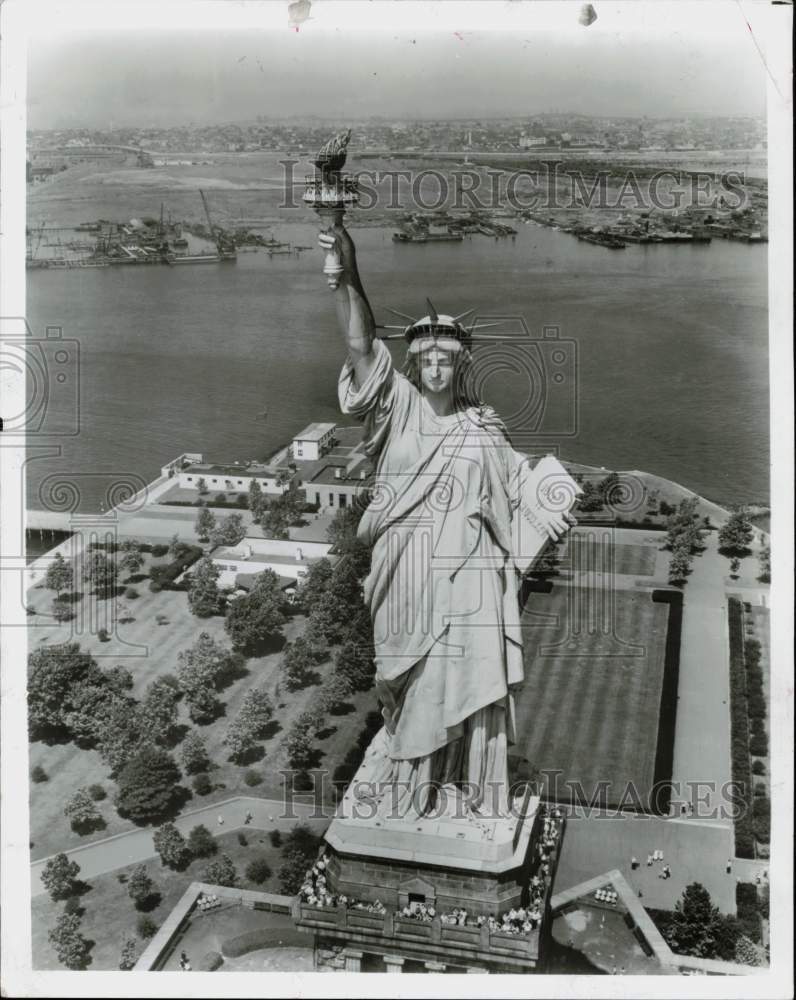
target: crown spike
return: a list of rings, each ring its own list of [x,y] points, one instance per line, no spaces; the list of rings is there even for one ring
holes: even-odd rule
[[[459,323],[466,317],[476,311],[476,307],[473,307],[458,315],[453,318],[454,322]]]
[[[429,312],[429,318],[433,324],[438,322],[438,315],[430,299],[427,297],[426,301]]]
[[[384,306],[385,309],[394,315],[400,318],[407,320],[411,325],[415,322],[414,318],[404,313],[394,309],[390,307]]]

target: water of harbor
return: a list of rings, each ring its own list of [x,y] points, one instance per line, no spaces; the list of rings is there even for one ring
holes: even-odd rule
[[[392,242],[390,228],[354,229],[363,278],[379,322],[397,322],[384,307],[420,316],[428,295],[439,311],[457,313],[474,306],[484,316],[523,317],[532,335],[540,338],[544,327],[556,327],[578,361],[567,387],[578,405],[575,427],[548,427],[545,442],[567,458],[609,468],[644,469],[675,480],[704,495],[723,502],[768,501],[767,248],[717,240],[706,246],[632,246],[616,252],[548,228],[517,223],[518,236],[499,240],[477,235],[460,243],[403,245]],[[79,400],[71,388],[50,394],[47,429],[75,427],[76,435],[29,437],[28,505],[41,508],[40,485],[48,491],[61,479],[75,483],[83,511],[99,510],[105,502],[110,483],[129,474],[151,479],[165,461],[184,451],[198,451],[217,460],[241,461],[266,455],[312,420],[340,420],[336,397],[337,374],[344,354],[318,251],[291,256],[244,253],[234,263],[188,266],[123,266],[94,270],[28,271],[28,319],[37,336],[53,325],[80,344]],[[519,432],[527,383],[505,370],[487,379],[483,393]],[[275,225],[274,234],[295,244],[314,244],[317,227],[310,223]],[[71,209],[74,219],[113,218],[111,200],[100,203],[87,198]]]

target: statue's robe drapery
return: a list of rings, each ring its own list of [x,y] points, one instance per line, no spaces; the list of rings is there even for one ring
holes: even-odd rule
[[[351,362],[345,363],[338,383],[341,410],[365,423],[365,447],[377,462],[374,498],[360,521],[359,535],[373,547],[372,566],[364,587],[374,624],[378,692],[393,713],[387,745],[393,780],[413,786],[428,783],[470,782],[479,789],[507,786],[507,742],[515,741],[511,687],[522,682],[523,672],[516,572],[510,550],[511,484],[518,456],[512,450],[502,423],[488,407],[469,407],[442,419],[435,415],[416,387],[394,368],[386,346],[375,341],[376,364],[363,386],[355,386]],[[430,800],[424,792],[414,806],[421,813]],[[480,804],[483,796],[474,788],[473,802]]]

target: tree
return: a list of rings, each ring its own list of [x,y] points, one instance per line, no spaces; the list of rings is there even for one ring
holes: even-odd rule
[[[121,550],[123,554],[119,564],[119,571],[134,574],[138,573],[144,563],[144,557],[137,542],[129,540],[122,544]]]
[[[230,750],[230,760],[243,763],[257,744],[257,739],[249,725],[238,716],[229,726],[221,742]]]
[[[44,584],[46,588],[54,591],[56,595],[72,590],[74,582],[74,573],[72,565],[66,562],[60,552],[56,554],[53,561],[49,566],[46,573]]]
[[[292,896],[298,892],[306,875],[312,864],[311,860],[297,854],[290,854],[285,857],[278,874],[281,893]]]
[[[188,596],[189,606],[193,614],[199,617],[209,617],[218,612],[220,604],[220,597],[217,582],[221,572],[208,555],[198,561],[190,580]]]
[[[284,540],[289,538],[289,522],[284,506],[279,503],[279,499],[275,499],[268,507],[263,510],[260,520],[260,524],[266,537],[270,538]]]
[[[246,868],[245,873],[248,880],[260,886],[271,877],[272,871],[267,859],[263,854],[253,859]]]
[[[259,522],[265,502],[263,491],[259,483],[255,478],[250,481],[248,496],[248,507],[252,514],[254,520]]]
[[[709,958],[715,954],[717,926],[721,918],[719,911],[712,903],[709,893],[700,883],[695,882],[687,886],[681,899],[676,904],[669,927],[664,935],[674,951],[680,954]]]
[[[178,719],[178,709],[177,704],[181,693],[169,681],[163,678],[156,678],[147,688],[141,706],[141,719],[146,730],[152,740],[159,743],[168,743]]]
[[[97,748],[101,756],[113,774],[118,773],[141,748],[145,743],[145,730],[138,704],[132,699],[116,695],[109,698],[101,703],[96,721],[96,734]]]
[[[208,865],[204,872],[203,881],[213,885],[217,885],[227,887],[234,887],[237,883],[239,879],[238,873],[232,860],[227,854],[222,854]]]
[[[104,824],[90,792],[88,788],[83,787],[77,790],[67,803],[64,809],[64,814],[70,821],[72,829],[78,832],[89,832],[96,827]]]
[[[86,561],[83,571],[83,579],[92,584],[98,594],[106,594],[115,587],[118,570],[116,560],[103,552],[94,550]]]
[[[283,853],[284,862],[279,871],[280,891],[289,895],[293,895],[298,891],[307,871],[311,866],[317,854],[320,840],[308,826],[302,824],[294,827],[286,837],[284,842]]]
[[[93,657],[88,652],[82,652],[78,643],[69,643],[61,645],[46,646],[32,652],[28,659],[28,717],[31,736],[35,737],[49,730],[68,730],[67,718],[72,706],[72,695],[79,685],[102,686],[104,682],[103,674]]]
[[[178,870],[185,866],[190,857],[190,852],[185,839],[173,823],[169,822],[157,828],[153,834],[153,843],[156,851],[159,855],[163,864],[167,867]]]
[[[170,537],[168,549],[168,554],[171,559],[174,560],[180,557],[185,543],[180,540],[178,532]]]
[[[143,909],[154,894],[155,889],[155,885],[149,875],[145,864],[138,864],[130,874],[127,885],[129,895],[138,909]]]
[[[54,928],[48,932],[48,938],[56,953],[60,963],[70,970],[80,970],[85,967],[90,949],[90,943],[80,934],[80,917],[76,914],[63,913],[58,919]]]
[[[372,686],[375,673],[374,652],[372,645],[367,646],[352,640],[347,640],[339,649],[335,658],[335,673],[344,677],[350,685],[350,691],[366,691]]]
[[[770,545],[766,545],[761,550],[759,556],[760,574],[758,578],[760,582],[769,583],[771,579],[771,554]]]
[[[309,734],[308,728],[304,725],[298,725],[294,723],[286,735],[283,743],[288,762],[290,767],[300,771],[306,771],[313,763],[315,759],[315,753],[312,740]]]
[[[591,480],[586,480],[582,485],[582,492],[577,501],[577,508],[583,513],[596,512],[602,510],[603,506],[603,498],[599,490]]]
[[[325,680],[320,693],[321,710],[333,714],[340,714],[339,709],[346,704],[351,695],[353,690],[350,678],[344,674],[335,672]]]
[[[199,824],[191,829],[188,839],[188,849],[195,858],[204,858],[212,856],[217,852],[218,848],[217,842],[210,831],[205,825]]]
[[[142,913],[137,920],[136,928],[139,935],[144,939],[148,939],[154,936],[158,928],[157,924],[148,916]]]
[[[187,774],[194,774],[206,771],[210,764],[207,752],[205,739],[195,730],[191,730],[185,735],[180,751],[182,764]]]
[[[66,898],[74,892],[74,884],[80,871],[80,867],[75,861],[70,861],[65,853],[59,853],[45,863],[41,876],[41,881],[53,901]]]
[[[673,550],[670,560],[669,569],[669,582],[673,584],[683,582],[690,571],[691,559],[689,552],[684,547],[679,547]]]
[[[327,538],[331,545],[341,553],[345,553],[357,537],[357,531],[361,517],[361,511],[354,506],[338,508],[327,530]]]
[[[282,678],[288,691],[294,691],[302,689],[309,683],[313,673],[313,668],[316,662],[309,644],[305,637],[298,637],[294,642],[290,643],[285,650],[280,666]]]
[[[263,732],[272,718],[274,710],[272,701],[265,687],[251,688],[244,697],[239,714],[251,727],[256,736],[262,736]]]
[[[226,615],[225,628],[230,636],[235,647],[241,649],[252,649],[280,634],[286,619],[282,609],[284,598],[277,575],[271,570],[266,570],[256,576],[254,585],[249,593],[232,602]]]
[[[243,761],[254,748],[273,714],[273,705],[265,687],[249,690],[246,695],[236,718],[228,730],[222,742],[230,749],[230,755],[233,760]]]
[[[182,651],[178,657],[177,676],[189,706],[190,717],[194,721],[200,723],[210,722],[214,719],[220,704],[214,693],[232,666],[232,654],[230,650],[214,640],[207,632],[202,632],[189,650]]]
[[[750,938],[743,934],[740,934],[735,943],[735,960],[739,963],[751,966],[759,966],[761,963],[759,952]]]
[[[730,573],[732,577],[737,577],[740,567],[740,561],[737,557],[733,557],[730,561]]]
[[[228,515],[220,520],[212,531],[210,538],[212,546],[234,546],[240,543],[244,538],[246,533],[243,524],[243,519],[240,513],[235,512]]]
[[[72,620],[75,616],[75,611],[71,601],[57,598],[52,601],[51,611],[53,618],[59,623],[64,623]]]
[[[754,536],[754,530],[746,508],[741,508],[731,514],[729,519],[720,529],[718,535],[719,551],[728,556],[735,556],[742,558],[749,554],[749,547]]]
[[[206,495],[209,491],[206,481],[204,477],[200,477],[197,482],[197,488],[199,495]]]
[[[335,644],[345,640],[348,636],[352,621],[364,608],[361,584],[357,572],[355,560],[350,556],[343,556],[335,567],[328,585],[318,600],[310,610],[309,623],[311,630],[316,631],[324,637],[328,643]]]
[[[617,472],[610,472],[597,486],[598,492],[604,504],[611,505],[616,503],[617,497],[622,494],[618,489],[620,486],[620,478]]]
[[[133,969],[137,960],[137,951],[138,947],[135,939],[130,938],[125,941],[120,954],[119,965],[119,969],[123,971],[128,971]]]
[[[144,747],[131,757],[118,774],[118,790],[115,801],[119,811],[135,820],[147,820],[161,816],[171,807],[177,794],[177,783],[182,774],[172,758],[164,749],[156,747]]]
[[[321,558],[309,566],[307,573],[298,586],[296,595],[297,601],[305,610],[310,610],[326,591],[332,576],[332,566],[328,558]]]
[[[198,538],[202,542],[207,542],[216,525],[216,520],[215,516],[201,500],[194,524],[194,529]]]

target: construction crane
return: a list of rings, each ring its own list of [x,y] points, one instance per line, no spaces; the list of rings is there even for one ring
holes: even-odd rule
[[[38,229],[30,233],[30,250],[29,259],[34,259],[40,247],[43,236],[45,231],[46,219],[42,219]],[[33,245],[33,237],[35,233],[37,237],[35,247]]]
[[[204,192],[201,188],[199,192],[202,200],[211,238],[215,241],[219,255],[222,260],[235,260],[237,256],[237,252],[234,243],[225,238],[221,228],[213,224],[207,199]]]

